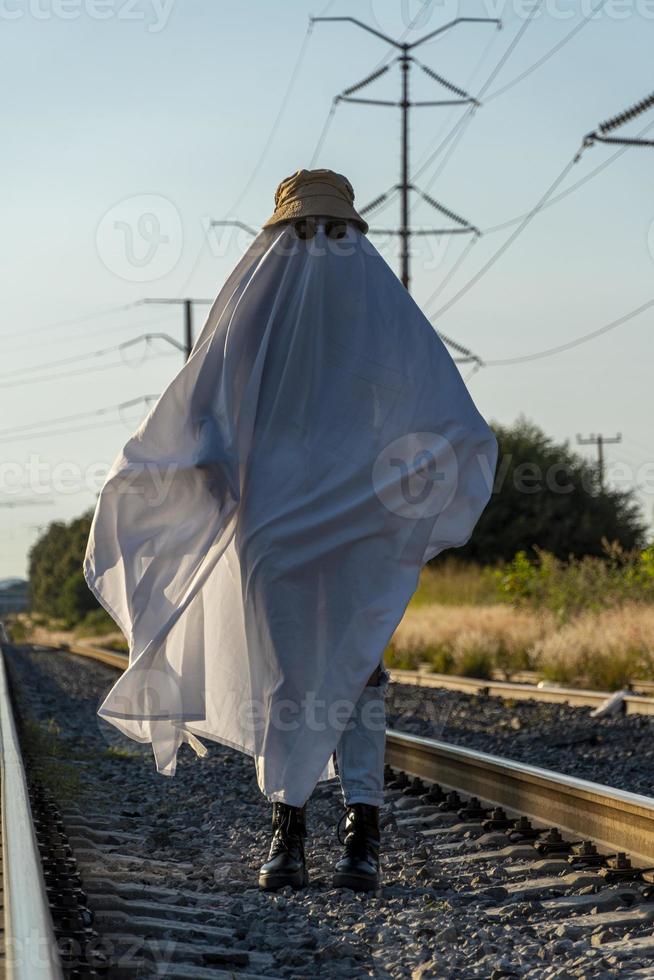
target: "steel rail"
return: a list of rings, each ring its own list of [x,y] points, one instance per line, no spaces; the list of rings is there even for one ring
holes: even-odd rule
[[[125,670],[130,662],[127,654],[120,653],[91,645],[81,644],[68,644],[64,646],[59,646],[43,643],[32,644],[35,649],[48,650],[55,652],[66,652],[98,661],[121,670]]]
[[[553,686],[538,686],[531,684],[471,678],[425,671],[415,671],[396,669],[391,669],[390,674],[393,682],[431,688],[440,688],[470,694],[483,694],[498,697],[507,700],[534,700],[550,703],[565,703],[571,706],[597,708],[612,696],[612,692],[605,692]],[[654,698],[625,692],[622,702],[625,714],[654,715]]]
[[[650,867],[654,865],[654,799],[551,771],[450,744],[389,730],[387,734],[386,762],[410,774],[502,807],[507,811],[526,816],[541,825],[551,826],[584,839],[591,839],[611,853],[627,851],[635,865]]]
[[[535,700],[551,703],[566,703],[572,706],[597,708],[614,693],[555,686],[538,686],[534,683],[529,683],[528,679],[536,679],[536,675],[529,672],[519,673],[520,682],[495,679],[490,680],[435,673],[427,670],[416,671],[391,668],[390,673],[392,682],[432,688],[439,688],[457,691],[471,695],[482,694],[499,697],[506,700]],[[128,655],[82,643],[69,645],[64,648],[48,644],[34,644],[39,648],[59,651],[63,649],[67,652],[99,661],[121,670],[128,666]],[[625,693],[622,702],[625,714],[654,715],[654,697],[648,696],[654,693],[654,682],[632,682],[642,688],[643,694]]]
[[[536,685],[543,680],[541,675],[536,671],[523,670],[512,673],[511,678],[513,682]],[[636,679],[628,682],[627,689],[635,694],[654,695],[654,681]],[[494,680],[504,681],[509,679],[500,671],[496,671],[492,674]]]
[[[40,856],[34,831],[26,778],[15,725],[5,669],[4,652],[0,643],[0,755],[2,830],[2,861],[4,908],[5,975],[11,980],[60,980],[63,976],[45,886]]]

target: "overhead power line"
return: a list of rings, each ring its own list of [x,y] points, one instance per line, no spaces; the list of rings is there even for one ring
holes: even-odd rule
[[[94,311],[77,316],[56,321],[33,328],[0,335],[0,341],[15,337],[29,336],[37,333],[53,331],[62,327],[77,325],[96,319],[134,309],[148,304],[153,301],[145,298],[134,301]],[[194,298],[192,302],[199,305],[211,305],[214,300]],[[178,303],[185,301],[177,298],[163,301]]]
[[[485,105],[504,94],[517,85],[552,58],[597,15],[606,4],[608,0],[600,0],[570,32],[535,62],[505,85],[486,95],[485,94],[524,35],[527,28],[535,16],[541,4],[535,5],[530,12],[529,16],[500,61],[477,94],[477,101],[483,97]],[[475,113],[476,108],[473,104],[463,115],[448,134],[430,154],[413,177],[418,178],[438,157],[444,148],[449,146],[446,157],[441,163],[427,185],[427,190],[440,175],[463,136]],[[497,230],[519,220],[524,216],[519,217],[487,231]]]
[[[258,158],[246,182],[236,200],[227,213],[231,214],[238,208],[249,192],[256,178],[269,151],[289,102],[291,94],[304,59],[313,28],[312,20],[310,19],[285,91],[282,98],[281,104],[272,124],[266,140]]]
[[[60,424],[92,417],[98,417],[116,411],[120,412],[130,407],[144,403],[148,405],[158,399],[159,395],[148,394],[95,410],[89,410],[60,417],[29,423],[0,430],[0,438],[10,435],[24,433],[36,429],[42,429],[49,426],[55,426]]]
[[[603,326],[563,344],[521,356],[503,359],[485,360],[484,363],[486,367],[505,366],[519,364],[552,356],[569,350],[587,343],[621,326],[654,307],[654,297],[633,310]]]
[[[629,146],[624,145],[590,172],[559,193],[552,196],[543,206],[540,210],[545,210],[555,205],[595,178],[628,150]],[[481,230],[485,236],[495,233],[517,224],[530,213],[525,212],[496,225],[486,227]],[[654,127],[654,120],[636,134],[638,136],[643,136]]]
[[[150,344],[153,340],[161,340],[170,344],[180,351],[186,350],[178,341],[163,332],[143,334],[135,338],[104,348],[79,354],[64,358],[16,369],[6,372],[0,373],[0,387],[5,379],[15,379],[17,375],[33,374],[61,366],[66,366],[84,361],[84,360],[100,358],[112,353],[121,352],[140,343]]]
[[[80,324],[88,321],[128,310],[138,305],[138,301],[118,305],[77,316],[60,320],[55,322],[26,330],[22,330],[0,335],[0,340],[8,339],[16,336],[20,337],[37,333],[55,330],[60,328]]]
[[[594,169],[559,193],[551,195],[541,203],[538,212],[548,209],[561,201],[592,180],[607,168],[628,150],[630,146],[623,146]],[[440,295],[445,287],[452,279],[470,253],[470,249],[479,239],[475,238],[469,242],[468,246],[459,257],[444,279],[425,302],[423,305],[426,310],[438,295]],[[524,222],[520,231],[524,229],[534,215],[533,209],[496,225],[487,227],[482,229],[482,234],[486,236],[511,227]],[[654,120],[638,132],[636,136],[643,136],[654,127]]]
[[[548,200],[565,178],[574,165],[576,158],[573,158],[563,169],[534,207],[525,217],[516,229],[502,244],[487,261],[463,287],[431,316],[432,323],[454,306],[463,296],[467,294],[495,264],[525,229],[527,226],[545,205]]]
[[[606,6],[607,0],[600,0],[582,19],[580,23],[570,30],[566,35],[535,62],[504,85],[494,91],[489,93],[485,100],[486,104],[503,95],[545,64],[571,40]]]
[[[159,399],[159,395],[148,394],[99,409],[81,412],[57,418],[42,420],[20,426],[14,426],[0,431],[0,439],[3,443],[35,438],[49,438],[54,435],[65,434],[89,428],[93,428],[124,421],[123,414],[126,410],[138,405],[144,405],[148,408]],[[103,417],[118,412],[119,418],[111,420]],[[78,426],[74,424],[88,419],[90,424]],[[89,420],[103,418],[101,422],[91,422]]]
[[[511,56],[523,37],[544,0],[538,0],[531,9],[527,18],[506,49],[464,114],[455,125],[453,129],[429,156],[414,175],[414,179],[420,177],[431,164],[440,154],[443,148],[449,144],[450,148],[446,161],[442,162],[436,173],[431,177],[427,184],[428,191],[441,172],[447,160],[460,140],[473,117],[485,93]]]

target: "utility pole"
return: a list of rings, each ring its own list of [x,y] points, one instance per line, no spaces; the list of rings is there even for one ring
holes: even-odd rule
[[[410,58],[405,50],[400,58],[402,77],[402,142],[401,194],[402,194],[400,235],[401,239],[401,280],[405,288],[409,289],[409,249],[410,241],[409,218],[409,110],[410,106],[409,97]]]
[[[600,489],[604,491],[604,473],[605,467],[604,450],[604,446],[608,444],[619,444],[622,440],[622,435],[618,434],[614,437],[606,437],[601,434],[591,434],[588,438],[584,438],[580,435],[577,435],[577,443],[580,445],[596,445],[598,453],[598,468]]]
[[[392,189],[401,193],[400,228],[389,233],[398,235],[401,241],[400,260],[400,276],[403,284],[408,290],[410,281],[410,241],[412,234],[437,235],[470,233],[479,236],[479,229],[463,218],[438,202],[411,183],[409,167],[409,110],[413,107],[436,106],[440,107],[466,104],[479,105],[477,100],[427,66],[419,63],[410,54],[416,48],[460,23],[493,23],[501,28],[501,21],[496,18],[474,17],[460,17],[410,43],[398,41],[353,17],[338,17],[314,17],[311,22],[340,21],[349,22],[385,41],[400,52],[397,59],[401,69],[401,100],[397,102],[352,97],[353,93],[373,82],[386,72],[390,66],[386,65],[375,71],[360,82],[348,88],[334,99],[334,103],[343,102],[371,105],[399,107],[401,111],[401,152],[400,183]],[[409,199],[410,192],[415,192],[434,208],[454,222],[458,228],[424,230],[417,232],[410,230]],[[414,63],[436,82],[460,98],[453,99],[411,102],[410,97],[410,70]],[[360,209],[362,214],[380,204],[389,196],[385,193],[376,198],[366,208]],[[370,233],[388,233],[374,230]]]
[[[139,301],[139,305],[183,305],[184,327],[184,351],[186,361],[189,358],[193,347],[193,317],[192,313],[194,304],[211,304],[213,301],[197,298],[146,298]]]

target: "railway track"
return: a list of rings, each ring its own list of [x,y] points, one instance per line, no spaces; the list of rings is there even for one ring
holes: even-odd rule
[[[513,701],[528,700],[559,704],[567,704],[573,707],[590,707],[597,710],[617,693],[607,692],[524,683],[510,681],[479,679],[420,671],[393,669],[390,676],[394,682],[429,688],[439,688],[473,695],[480,694]],[[654,697],[628,692],[620,692],[620,710],[627,714],[654,715]]]
[[[230,977],[337,976],[497,977],[504,976],[654,976],[648,962],[654,952],[654,906],[651,868],[654,864],[654,800],[443,743],[389,731],[387,765],[389,799],[385,821],[385,889],[380,903],[333,892],[319,876],[313,889],[293,896],[263,897],[252,884],[267,834],[264,812],[249,863],[240,867],[230,846],[243,847],[244,825],[214,848],[211,872],[184,858],[184,841],[161,820],[156,841],[171,835],[171,848],[149,846],[152,836],[138,806],[146,790],[126,789],[122,810],[71,802],[60,806],[60,822],[76,861],[108,963],[108,976],[165,976],[186,980]],[[315,891],[321,913],[331,906],[348,920],[336,939],[345,953],[338,957],[333,944],[295,935],[279,944],[258,929],[269,908],[313,914]],[[108,676],[126,661],[94,663],[86,650],[83,658],[27,651],[32,663],[70,673],[83,664]],[[381,903],[389,907],[389,950],[373,956],[369,951]],[[324,787],[315,793],[315,820],[334,804],[332,788]],[[220,748],[235,776],[249,762]],[[118,758],[114,758],[119,795],[128,783]],[[221,802],[222,785],[215,785],[223,821],[231,802]],[[409,909],[404,938],[392,930],[401,929]],[[466,935],[475,936],[468,956]],[[326,845],[316,841],[318,858]]]
[[[390,673],[392,682],[430,688],[439,688],[474,695],[482,694],[512,701],[531,700],[581,707],[599,708],[616,693],[564,687],[556,685],[540,685],[537,674],[530,672],[517,673],[515,681],[507,681],[497,677],[487,680],[437,673],[426,670],[414,670],[392,669]],[[654,715],[654,682],[639,681],[632,684],[637,690],[620,692],[620,710],[627,714]],[[67,647],[69,652],[95,659],[122,670],[127,664],[127,655],[81,643]]]

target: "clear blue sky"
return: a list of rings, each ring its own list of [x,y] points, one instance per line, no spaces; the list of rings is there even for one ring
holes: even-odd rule
[[[419,59],[458,85],[478,91],[523,24],[522,3],[472,0],[426,4],[396,0],[316,1],[203,0],[6,0],[0,7],[3,116],[1,261],[4,271],[0,378],[0,506],[19,496],[31,505],[0,509],[0,577],[25,574],[27,550],[49,520],[72,518],[93,504],[97,479],[89,467],[108,467],[142,414],[141,408],[39,428],[40,424],[161,391],[181,363],[181,355],[159,342],[146,359],[142,346],[123,353],[125,363],[107,370],[120,355],[46,369],[37,384],[24,369],[110,346],[152,330],[182,338],[180,309],[140,307],[56,325],[151,296],[214,296],[248,239],[239,235],[207,244],[205,222],[231,213],[256,227],[272,212],[274,187],[282,177],[310,162],[334,94],[369,74],[387,53],[387,45],[343,23],[315,26],[285,112],[254,181],[248,181],[278,112],[312,14],[354,15],[396,36],[423,10],[415,37],[457,16],[503,16],[504,30],[464,24],[416,52]],[[591,330],[654,297],[654,259],[647,241],[654,215],[651,192],[654,150],[633,149],[565,200],[540,214],[481,282],[437,322],[441,329],[489,360],[514,356],[552,346]],[[652,90],[651,62],[654,4],[612,2],[539,70],[479,111],[430,190],[433,196],[484,230],[531,208],[572,156],[584,133]],[[653,342],[651,312],[577,350],[521,366],[485,368],[469,384],[485,416],[509,424],[522,412],[559,440],[596,431],[625,438],[606,455],[630,468],[609,478],[627,485],[653,477],[640,468],[654,458],[649,399]],[[399,111],[340,105],[316,163],[348,174],[362,206],[398,181]],[[489,89],[489,95],[540,58],[583,19],[579,2],[548,0]],[[415,243],[414,293],[419,303],[430,295],[466,243],[450,237],[431,255],[424,240]],[[412,151],[414,172],[463,110],[423,109],[414,111]],[[457,291],[512,231],[484,235],[442,295],[443,302]],[[572,170],[564,188],[608,158],[614,149],[595,145]],[[362,96],[397,99],[399,72],[395,66]],[[442,90],[418,69],[413,74],[415,98],[439,98]],[[382,227],[398,223],[396,201],[370,223]],[[439,216],[420,205],[413,215],[417,225],[433,225]],[[648,520],[652,509],[652,486],[640,495]],[[416,182],[430,185],[438,160]],[[393,248],[381,241],[384,253],[394,265]],[[654,110],[634,127],[654,120]]]

